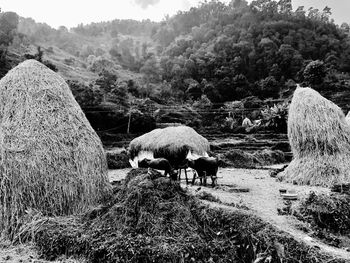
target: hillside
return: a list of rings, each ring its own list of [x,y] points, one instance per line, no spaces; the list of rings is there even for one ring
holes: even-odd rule
[[[239,124],[245,116],[254,119],[264,119],[261,110],[289,99],[298,82],[303,86],[310,86],[340,105],[346,113],[350,106],[350,51],[349,24],[335,25],[331,18],[331,11],[328,7],[321,11],[314,9],[305,10],[301,7],[293,9],[290,0],[276,2],[265,0],[253,1],[249,4],[244,0],[236,0],[228,4],[213,0],[167,18],[159,23],[150,21],[118,20],[82,25],[69,29],[62,27],[56,30],[45,24],[37,23],[32,18],[22,18],[11,12],[1,13],[0,26],[3,36],[0,66],[2,76],[17,63],[29,57],[37,58],[53,68],[67,80],[74,94],[96,130],[118,133],[127,131],[129,113],[133,111],[137,121],[131,120],[132,132],[145,132],[137,123],[152,122],[149,128],[160,122],[179,122],[199,128],[210,126],[217,129],[239,130]],[[283,115],[283,104],[277,107]]]

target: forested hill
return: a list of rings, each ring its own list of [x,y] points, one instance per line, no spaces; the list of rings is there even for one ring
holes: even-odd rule
[[[350,50],[349,24],[335,25],[331,18],[331,10],[326,7],[322,10],[311,8],[305,11],[302,7],[292,8],[291,0],[256,0],[249,4],[244,0],[234,0],[227,4],[215,0],[202,3],[186,12],[181,12],[158,23],[150,21],[116,20],[85,25],[81,24],[74,28],[69,29],[62,27],[54,29],[45,24],[37,23],[32,19],[19,17],[13,12],[0,13],[1,53],[0,76],[20,61],[32,57],[37,58],[56,70],[67,79],[77,100],[84,107],[98,107],[103,104],[116,105],[122,110],[138,107],[136,102],[148,98],[162,105],[180,104],[197,105],[206,104],[202,107],[219,107],[223,102],[240,100],[249,96],[255,96],[261,99],[271,98],[275,99],[288,97],[298,83],[310,86],[324,93],[341,94],[349,92]]]
[[[198,8],[193,8],[189,12],[181,13],[162,23],[154,37],[162,46],[162,50],[160,64],[162,72],[162,77],[183,92],[191,94],[206,94],[212,101],[235,100],[251,95],[256,95],[263,98],[272,97],[279,97],[281,91],[296,82],[307,82],[311,85],[327,84],[322,88],[331,89],[338,88],[339,72],[350,72],[350,51],[349,26],[345,23],[340,27],[336,26],[330,18],[331,12],[327,7],[321,12],[316,9],[310,9],[306,12],[301,6],[293,12],[290,0],[282,0],[278,2],[262,0],[254,1],[249,5],[243,0],[237,0],[228,5],[214,1],[202,5]]]

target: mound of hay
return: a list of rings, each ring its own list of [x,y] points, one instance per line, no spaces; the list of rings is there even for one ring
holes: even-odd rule
[[[261,167],[261,164],[259,160],[252,154],[239,149],[233,149],[228,151],[227,150],[224,154],[220,154],[219,157],[220,162],[220,166],[226,167],[245,168],[254,168]]]
[[[149,152],[153,152],[154,158],[158,158],[162,157],[168,159],[174,165],[178,164],[185,159],[189,152],[194,155],[207,156],[207,152],[211,149],[208,140],[201,136],[192,128],[185,126],[178,126],[176,127],[169,127],[162,129],[156,129],[139,137],[136,138],[130,142],[129,149],[130,158],[133,159],[142,151]]]
[[[285,160],[285,156],[283,152],[279,150],[273,150],[265,149],[263,150],[254,152],[253,155],[253,156],[257,158],[262,165],[270,165],[283,163],[287,160]]]
[[[341,109],[336,105],[323,97],[317,92],[309,88],[298,88],[295,92],[289,109],[288,126],[288,135],[293,155],[293,160],[287,168],[282,176],[285,180],[299,184],[305,184],[323,186],[328,187],[336,183],[346,183],[350,181],[350,128]]]
[[[277,150],[275,151],[266,149],[252,153],[246,152],[242,150],[238,149],[232,149],[219,156],[220,161],[221,165],[220,166],[228,167],[243,168],[252,169],[257,168],[261,168],[262,166],[282,163],[285,162],[284,152]]]
[[[90,125],[73,96],[68,86],[60,76],[35,60],[27,60],[10,71],[0,82],[0,232],[10,236],[14,233],[21,223],[21,218],[27,209],[36,209],[46,215],[64,215],[84,211],[88,206],[93,205],[104,196],[108,189],[107,163],[100,139]]]
[[[84,257],[90,262],[250,262],[324,262],[333,258],[335,262],[346,262],[323,254],[316,248],[311,248],[295,240],[289,235],[277,230],[267,223],[243,210],[237,209],[231,212],[220,209],[213,209],[204,205],[196,198],[185,191],[175,182],[156,173],[148,174],[146,169],[135,169],[130,172],[125,179],[125,183],[114,190],[115,194],[109,201],[102,205],[81,216],[61,217],[43,217],[39,215],[33,215],[31,222],[22,228],[19,236],[20,240],[32,239],[44,258],[52,260],[62,255]]]

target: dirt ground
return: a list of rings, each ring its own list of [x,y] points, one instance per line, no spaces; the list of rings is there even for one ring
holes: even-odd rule
[[[218,186],[214,188],[195,185],[187,185],[183,177],[180,184],[196,195],[202,192],[210,193],[221,200],[223,204],[215,202],[205,202],[212,206],[219,207],[229,210],[237,209],[232,204],[249,208],[249,212],[259,216],[279,229],[291,234],[298,240],[300,240],[312,246],[315,246],[332,255],[350,260],[350,252],[345,249],[341,249],[329,246],[311,237],[300,229],[300,222],[291,216],[282,216],[277,214],[277,208],[282,208],[285,202],[279,193],[279,189],[285,189],[288,191],[295,191],[300,199],[308,195],[310,191],[321,192],[329,192],[327,188],[300,186],[280,182],[274,178],[270,177],[268,169],[250,169],[220,168],[218,174]],[[14,247],[7,243],[0,241],[0,263],[11,263],[27,262],[38,263],[46,263],[47,261],[40,260],[34,249],[29,245],[23,245]],[[117,181],[122,180],[130,169],[109,170],[110,181]],[[58,263],[84,263],[84,260],[79,260],[63,258],[54,262]],[[190,179],[192,176],[192,172],[188,172]],[[275,166],[276,169],[282,166]]]

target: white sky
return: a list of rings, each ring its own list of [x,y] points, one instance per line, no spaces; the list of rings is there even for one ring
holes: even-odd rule
[[[4,11],[13,11],[23,17],[30,17],[39,22],[44,22],[55,28],[63,25],[69,28],[74,27],[81,23],[87,24],[93,22],[107,21],[115,19],[133,19],[140,20],[149,18],[154,21],[161,21],[166,14],[173,15],[179,10],[187,10],[192,6],[197,6],[200,0],[97,0],[6,0],[0,0],[0,8]],[[350,0],[292,0],[294,8],[303,4],[306,9],[311,6],[321,9],[326,5],[332,8],[333,17],[338,24],[344,22],[350,22],[350,17],[348,14],[350,10]],[[230,2],[230,0],[221,0],[224,2]],[[142,3],[144,8],[141,7]],[[146,4],[154,3],[150,5]]]

